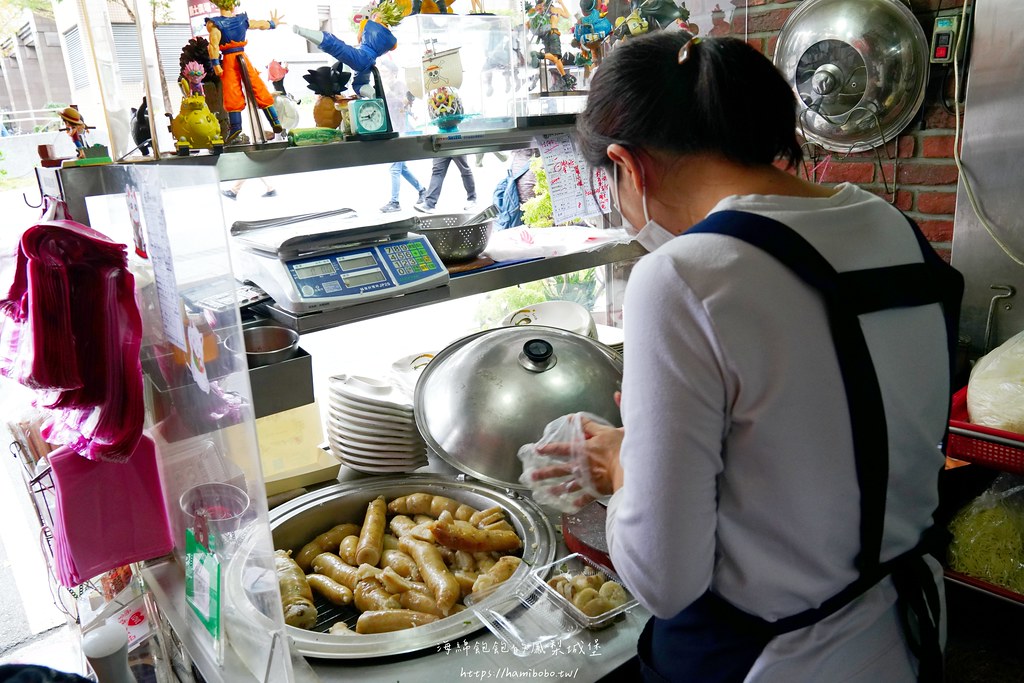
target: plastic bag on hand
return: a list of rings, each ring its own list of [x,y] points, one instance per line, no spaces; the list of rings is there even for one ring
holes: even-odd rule
[[[526,444],[520,448],[517,455],[522,462],[523,472],[518,481],[530,488],[537,503],[568,513],[575,512],[591,501],[603,497],[594,487],[585,446],[586,437],[581,421],[586,418],[602,425],[611,425],[605,419],[589,413],[574,413],[557,418],[547,425],[540,440],[535,443]],[[560,443],[566,455],[542,454],[537,451],[538,447]]]
[[[1017,433],[1024,433],[1024,332],[1020,332],[978,360],[972,370],[968,385],[967,402],[971,423]]]
[[[948,526],[953,537],[947,549],[950,569],[1024,594],[1024,478],[1003,473],[994,482],[991,487],[958,512]]]

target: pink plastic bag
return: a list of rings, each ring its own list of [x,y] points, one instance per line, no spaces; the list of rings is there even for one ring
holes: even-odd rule
[[[72,587],[108,570],[134,562],[162,556],[172,551],[173,543],[152,440],[143,434],[127,463],[89,461],[66,446],[51,453],[49,458],[56,490],[56,505],[53,528],[58,581],[64,586]]]
[[[56,217],[43,219],[22,234],[13,281],[6,298],[0,301],[0,373],[37,391],[37,405],[50,409],[50,418],[42,433],[49,442],[68,445],[86,458],[120,462],[130,457],[142,432],[144,412],[139,354],[141,343],[141,318],[134,294],[134,278],[127,268],[126,247],[86,226]]]

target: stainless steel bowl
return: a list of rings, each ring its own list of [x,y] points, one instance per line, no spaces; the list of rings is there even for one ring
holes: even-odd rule
[[[418,217],[419,224],[415,230],[426,237],[444,264],[470,260],[479,256],[486,247],[493,229],[493,218],[488,218],[467,224],[463,224],[475,215],[467,214],[446,214]]]
[[[518,480],[523,468],[516,452],[525,444],[538,441],[547,423],[568,413],[585,412],[595,414],[618,426],[621,419],[613,394],[621,388],[622,359],[607,347],[583,335],[546,326],[498,327],[460,339],[439,352],[422,372],[415,389],[414,412],[418,429],[430,448],[451,465],[477,479],[510,488],[524,488]]]
[[[245,352],[249,367],[255,368],[286,360],[292,357],[298,350],[299,334],[290,328],[274,325],[261,325],[244,329],[240,335],[236,333],[229,336],[225,342],[225,347],[230,351],[237,353]]]
[[[523,561],[529,568],[553,562],[557,541],[554,530],[542,511],[533,501],[514,492],[468,481],[456,481],[436,475],[403,475],[399,477],[359,480],[327,487],[300,497],[270,511],[269,520],[275,548],[297,551],[315,536],[342,522],[360,522],[370,501],[382,494],[388,499],[420,491],[446,496],[480,509],[500,505],[523,542]],[[470,609],[431,624],[394,633],[351,635],[333,635],[325,632],[338,617],[354,622],[354,608],[341,615],[328,604],[318,601],[325,614],[313,631],[286,626],[286,631],[296,651],[305,656],[332,659],[359,659],[394,655],[417,651],[447,642],[456,642],[484,627]],[[253,603],[259,600],[250,594],[251,579],[247,580],[244,554],[240,553],[228,568],[227,587],[227,610],[233,613],[233,620],[257,627],[270,622]],[[505,597],[505,591],[499,589],[477,604],[490,607]]]

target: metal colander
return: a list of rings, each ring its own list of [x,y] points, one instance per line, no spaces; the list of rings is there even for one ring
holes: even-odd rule
[[[493,228],[493,213],[489,210],[481,213],[442,214],[417,217],[418,225],[414,230],[424,235],[445,264],[470,260],[479,256],[486,247]],[[465,223],[472,218],[473,222]]]

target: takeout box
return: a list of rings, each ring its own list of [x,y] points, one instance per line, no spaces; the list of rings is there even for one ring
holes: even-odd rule
[[[568,640],[582,630],[601,630],[622,619],[627,612],[639,604],[614,572],[582,555],[574,553],[531,570],[518,581],[511,579],[488,592],[467,597],[466,605],[495,636],[510,648],[515,655],[524,657],[536,652],[550,642]],[[600,575],[607,581],[613,581],[621,585],[626,597],[625,602],[600,614],[587,615],[546,581],[561,574],[574,576],[590,574]]]

